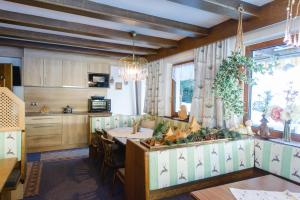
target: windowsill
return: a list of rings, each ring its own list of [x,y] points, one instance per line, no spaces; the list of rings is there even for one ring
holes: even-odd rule
[[[292,141],[291,142],[287,142],[280,138],[275,138],[277,139],[269,139],[270,141],[278,143],[287,145],[300,148],[300,142]]]
[[[164,116],[164,118],[172,119],[173,120],[183,122],[189,122],[189,116],[186,120],[182,120],[177,117]]]

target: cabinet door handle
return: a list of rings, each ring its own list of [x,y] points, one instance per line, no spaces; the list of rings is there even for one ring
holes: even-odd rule
[[[35,118],[33,119],[30,120],[43,120],[54,119],[56,118]]]
[[[56,127],[54,126],[49,125],[47,126],[33,126],[33,128],[43,128]]]

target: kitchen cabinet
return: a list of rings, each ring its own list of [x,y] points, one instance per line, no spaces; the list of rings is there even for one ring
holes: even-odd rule
[[[89,63],[88,66],[88,73],[104,73],[109,74],[110,72],[110,68],[109,64],[105,63]]]
[[[62,115],[46,116],[34,116],[26,117],[25,121],[26,123],[27,152],[37,152],[53,150],[57,150],[75,148],[87,146],[88,142],[88,115],[66,114],[60,114]]]
[[[63,140],[62,140],[64,145],[86,144],[87,144],[88,140],[88,116],[86,115],[65,115],[67,116],[63,116]]]
[[[47,58],[45,59],[44,60],[44,86],[47,87],[60,87],[63,85],[62,80],[62,60],[53,58]]]
[[[43,86],[43,85],[44,79],[43,81],[44,73],[43,68],[44,62],[43,58],[39,57],[27,56],[24,57],[23,74],[23,85],[26,86]]]
[[[62,116],[36,116],[32,117],[26,117],[25,121],[26,125],[27,152],[36,152],[43,151],[60,149],[60,148],[62,144]]]
[[[63,82],[63,86],[78,87],[83,87],[81,88],[87,87],[88,84],[87,79],[87,63],[70,60],[63,60],[63,64],[62,62],[63,68],[62,72]]]

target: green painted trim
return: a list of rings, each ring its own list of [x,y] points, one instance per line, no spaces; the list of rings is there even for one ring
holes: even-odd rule
[[[188,177],[188,181],[192,181],[195,180],[195,162],[194,164],[195,159],[194,157],[195,147],[191,147],[187,148],[187,157]]]
[[[170,177],[170,185],[173,186],[171,185],[176,185],[177,183],[177,151],[176,149],[172,149],[170,150],[169,151],[169,161]]]
[[[204,165],[204,178],[211,177],[211,157],[210,159],[211,154],[210,149],[211,145],[204,145],[203,149],[204,159],[203,163]]]
[[[157,189],[158,187],[158,152],[153,152],[149,153],[149,165],[150,173],[149,171],[150,179],[150,190]]]
[[[263,169],[269,171],[269,169],[270,165],[269,167],[271,160],[270,162],[271,148],[271,143],[266,141],[265,143],[264,141],[263,148],[263,152],[262,167]]]
[[[234,141],[232,144],[232,153],[233,167],[233,171],[238,171],[239,169],[239,163],[238,152],[238,148],[237,141]]]
[[[22,160],[21,159],[22,144],[21,141],[21,132],[18,132],[16,138],[17,136],[17,153],[18,161]]]
[[[281,173],[280,173],[283,177],[290,178],[291,174],[291,164],[293,147],[285,145],[283,145],[283,149],[281,159],[282,157],[281,166]]]
[[[244,140],[245,146],[245,153],[246,163],[245,161],[246,168],[254,167],[255,166],[251,166],[251,159],[254,159],[252,158],[251,145],[254,145],[253,141],[252,143],[251,140],[246,140],[245,142]]]
[[[225,158],[226,154],[225,156],[225,145],[224,143],[220,143],[218,144],[219,154],[218,153],[219,160],[220,174],[222,174],[226,173]]]

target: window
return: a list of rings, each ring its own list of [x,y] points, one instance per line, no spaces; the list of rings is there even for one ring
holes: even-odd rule
[[[187,63],[176,65],[174,65],[172,69],[172,115],[174,116],[180,109],[181,105],[184,105],[186,108],[188,113],[190,112],[193,94],[194,86],[194,64],[193,62],[189,62]]]
[[[256,78],[257,85],[254,85],[251,90],[250,100],[249,104],[250,108],[250,114],[254,125],[259,125],[266,102],[269,104],[269,107],[278,106],[284,109],[287,105],[287,100],[288,90],[297,92],[300,91],[300,49],[288,47],[283,45],[278,45],[276,46],[270,47],[253,51],[253,57],[258,63],[263,64],[266,68],[270,68],[269,72],[265,74],[253,74],[252,76]],[[300,134],[300,110],[298,108],[300,105],[300,95],[294,94],[295,100],[293,109],[294,115],[299,116],[292,120],[291,131],[293,133]],[[275,121],[268,117],[269,123],[267,125],[275,130],[283,131],[284,127],[284,123],[280,121]]]

